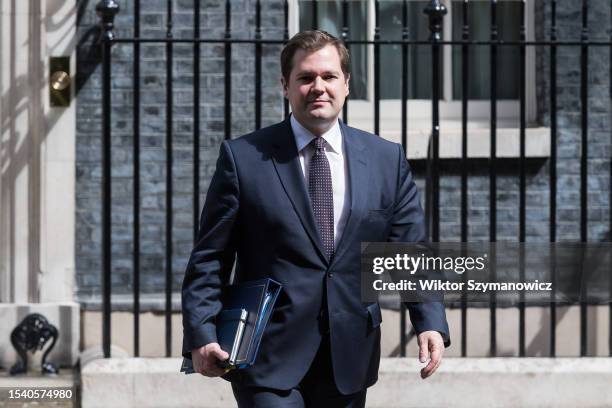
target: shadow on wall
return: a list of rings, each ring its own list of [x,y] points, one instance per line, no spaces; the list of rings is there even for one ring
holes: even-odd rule
[[[41,174],[41,147],[49,133],[55,126],[65,111],[64,109],[47,109],[48,85],[47,58],[51,56],[70,55],[75,45],[75,40],[64,41],[60,34],[72,31],[75,11],[81,19],[88,1],[79,1],[77,7],[65,12],[65,2],[60,0],[32,1],[11,0],[0,2],[0,31],[7,40],[0,43],[0,55],[3,62],[0,78],[0,282],[0,302],[37,301],[39,296],[37,283],[40,266],[40,254]],[[100,30],[94,27],[78,42],[87,41]],[[19,287],[28,287],[16,293],[16,279],[20,280]],[[78,94],[81,84],[77,83],[72,96]],[[59,38],[53,43],[48,42],[49,37]],[[93,53],[97,47],[90,47]]]
[[[77,32],[78,41],[76,48],[76,60],[79,61],[78,72],[75,73],[76,77],[75,86],[75,93],[77,94],[94,72],[101,61],[101,54],[100,47],[97,45],[101,30],[99,24],[94,24],[82,33]],[[77,27],[81,27],[81,22],[84,18],[90,0],[79,0],[77,3],[77,16],[76,23]]]

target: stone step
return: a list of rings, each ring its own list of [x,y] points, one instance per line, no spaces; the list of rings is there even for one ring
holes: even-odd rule
[[[437,372],[425,381],[420,378],[419,371],[425,365],[412,358],[381,358],[378,382],[368,390],[366,407],[371,408],[403,408],[444,407],[463,408],[486,407],[529,408],[580,408],[612,407],[612,394],[609,390],[612,383],[612,358],[445,358]],[[181,358],[112,358],[92,361],[82,367],[82,403],[84,408],[228,408],[236,406],[230,384],[222,379],[205,377],[199,374],[185,375],[179,372]]]

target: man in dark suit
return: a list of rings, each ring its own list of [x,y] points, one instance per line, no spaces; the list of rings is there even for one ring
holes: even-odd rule
[[[427,240],[423,213],[416,188],[402,147],[366,132],[348,127],[338,119],[349,90],[349,59],[347,50],[338,39],[322,31],[305,31],[294,36],[281,52],[282,88],[292,107],[292,115],[285,121],[222,144],[216,170],[209,188],[202,214],[198,241],[190,258],[183,284],[182,299],[184,335],[183,356],[192,358],[195,371],[208,376],[223,376],[231,382],[239,407],[305,406],[364,407],[367,388],[377,381],[380,353],[381,310],[378,303],[363,303],[360,297],[360,242],[422,242]],[[215,317],[221,308],[219,297],[222,287],[228,283],[236,255],[235,283],[269,277],[284,285],[252,368],[228,371],[215,364],[229,356],[216,344]],[[408,304],[410,317],[418,337],[421,362],[431,359],[420,375],[425,379],[438,368],[445,345],[451,344],[443,304],[431,303]]]

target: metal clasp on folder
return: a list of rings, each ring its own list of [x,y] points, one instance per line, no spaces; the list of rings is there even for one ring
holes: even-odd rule
[[[237,357],[238,352],[242,341],[242,339],[246,325],[248,315],[248,311],[242,308],[238,326],[235,338],[233,343],[232,348],[229,359],[229,365],[235,365]]]

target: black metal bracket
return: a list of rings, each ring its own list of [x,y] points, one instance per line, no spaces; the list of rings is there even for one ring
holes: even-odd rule
[[[424,10],[424,13],[428,15],[429,18],[430,40],[435,41],[442,41],[441,32],[442,28],[443,18],[447,13],[447,9],[445,5],[439,0],[432,0],[427,6]]]
[[[101,35],[101,39],[109,41],[114,38],[113,27],[114,29],[114,19],[120,8],[118,3],[113,0],[101,0],[96,6],[96,12],[101,21],[100,21],[102,29]]]
[[[48,322],[46,318],[42,315],[37,313],[33,313],[26,316],[15,328],[11,333],[11,342],[21,360],[14,364],[10,370],[10,375],[22,374],[27,372],[27,352],[30,351],[34,353],[37,350],[42,350],[46,343],[51,339],[52,341],[50,345],[43,354],[41,366],[42,374],[55,374],[59,373],[58,367],[54,364],[46,361],[48,355],[55,345],[59,335],[56,327]]]

